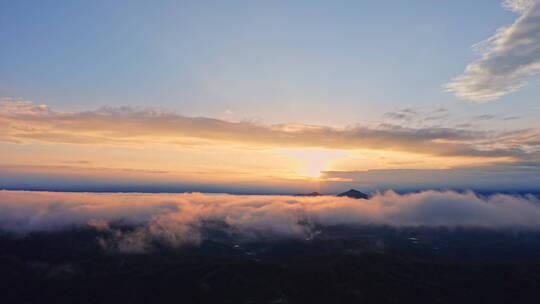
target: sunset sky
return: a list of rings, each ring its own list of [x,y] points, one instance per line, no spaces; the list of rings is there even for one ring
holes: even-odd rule
[[[540,86],[537,75],[540,68],[540,0],[471,0],[438,1],[435,7],[431,1],[389,1],[382,7],[379,0],[362,1],[218,1],[210,3],[199,1],[6,1],[0,3],[0,181],[0,189],[103,191],[190,191],[244,193],[301,193],[314,191],[333,193],[352,188],[368,191],[389,189],[410,190],[441,188],[495,191],[540,191]]]

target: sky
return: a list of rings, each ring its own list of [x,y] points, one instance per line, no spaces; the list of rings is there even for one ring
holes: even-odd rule
[[[93,191],[191,191],[245,193],[298,193],[315,191],[333,193],[352,188],[364,190],[470,189],[492,191],[539,191],[540,179],[540,89],[536,73],[540,68],[540,2],[536,0],[420,1],[243,1],[20,1],[0,1],[0,189],[25,189]]]

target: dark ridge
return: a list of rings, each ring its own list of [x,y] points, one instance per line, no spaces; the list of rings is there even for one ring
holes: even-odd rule
[[[318,192],[310,192],[312,193],[302,194],[295,194],[295,196],[320,196],[322,195]]]
[[[351,189],[347,191],[337,195],[337,196],[342,197],[348,197],[358,199],[367,199],[370,197],[366,194],[361,192],[354,189]]]

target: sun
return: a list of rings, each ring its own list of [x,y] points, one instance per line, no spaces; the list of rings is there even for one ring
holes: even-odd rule
[[[278,151],[301,161],[299,167],[294,170],[303,177],[318,178],[321,176],[321,172],[327,170],[331,169],[331,163],[340,157],[346,154],[347,152],[338,150],[322,149],[288,149]]]

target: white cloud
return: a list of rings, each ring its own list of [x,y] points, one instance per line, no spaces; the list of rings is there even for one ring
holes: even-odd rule
[[[538,2],[537,0],[505,0],[502,5],[505,8],[512,11],[521,13],[531,8],[534,4]]]
[[[454,93],[458,98],[480,102],[490,101],[517,90],[527,85],[530,79],[540,68],[540,0],[507,0],[502,3],[505,8],[521,14],[512,25],[499,28],[493,36],[475,46],[475,47],[483,52],[479,60],[468,65],[463,74],[455,78],[446,85],[447,90]]]
[[[505,195],[496,195],[486,198],[480,197],[471,192],[465,193],[429,191],[400,195],[391,191],[374,195],[370,200],[360,200],[330,196],[310,197],[257,195],[247,196],[191,193],[179,194],[73,193],[0,191],[0,231],[22,234],[39,231],[52,231],[77,227],[91,227],[108,233],[109,237],[101,238],[102,245],[122,251],[133,252],[148,250],[154,240],[174,246],[198,243],[203,236],[201,228],[208,221],[221,222],[223,231],[239,238],[305,238],[313,234],[315,227],[334,225],[388,225],[397,227],[412,226],[480,227],[498,229],[513,227],[540,229],[540,202],[532,197],[520,197]],[[136,227],[132,230],[114,230],[111,224],[122,224]]]

